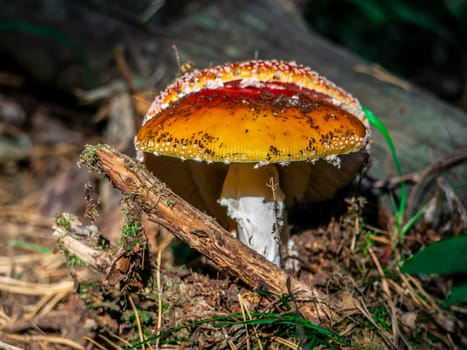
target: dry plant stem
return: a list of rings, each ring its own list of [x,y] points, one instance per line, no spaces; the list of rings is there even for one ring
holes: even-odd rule
[[[145,338],[143,334],[140,318],[135,304],[131,296],[129,296],[129,300],[134,314],[135,320],[137,325],[138,335],[140,339],[140,342],[142,342],[141,349],[143,350],[145,349],[145,345],[144,344]]]
[[[4,291],[4,292],[21,294],[26,295],[45,295],[49,296],[53,295],[57,293],[63,293],[65,294],[72,291],[74,287],[72,281],[63,281],[61,282],[48,284],[44,283],[32,283],[20,280],[15,279],[8,277],[0,276],[0,291]]]
[[[162,323],[162,315],[163,311],[162,298],[161,272],[161,267],[162,251],[163,251],[162,247],[159,247],[157,254],[156,280],[157,289],[158,295],[158,308],[157,329],[156,334],[158,337],[161,331]],[[157,349],[159,349],[159,343],[160,339],[161,338],[157,337],[155,347]]]
[[[121,337],[117,335],[112,332],[109,332],[109,334],[112,338],[116,339],[120,342],[126,345],[126,347],[131,347],[131,343]],[[116,350],[123,350],[123,348],[119,347],[117,348],[116,346]],[[99,334],[99,338],[101,335],[102,334]]]
[[[85,340],[92,344],[98,349],[103,350],[107,350],[107,348],[103,346],[93,339],[88,337],[84,337]],[[117,345],[117,344],[110,341],[106,337],[99,334],[99,338],[104,340],[116,350],[124,350]]]
[[[467,161],[467,148],[461,148],[444,156],[444,157],[425,168],[420,171],[400,176],[396,176],[384,181],[378,181],[375,186],[378,188],[386,187],[393,190],[403,182],[409,183],[413,183],[414,185],[410,192],[407,203],[406,215],[410,217],[414,210],[416,203],[416,196],[420,193],[440,174],[454,167]]]
[[[211,260],[221,269],[227,271],[238,278],[253,289],[268,291],[276,295],[288,294],[287,281],[289,277],[285,272],[246,246],[232,236],[211,217],[199,211],[174,193],[156,178],[146,169],[127,156],[117,152],[106,146],[88,146],[83,153],[81,161],[106,176],[122,193],[138,203],[151,220],[171,231],[175,236]],[[339,302],[295,279],[290,277],[290,289],[295,295],[300,304],[300,310],[305,317],[312,322],[322,324],[331,324],[341,318],[338,314]]]
[[[21,348],[5,343],[0,340],[0,350],[23,350],[23,348]]]
[[[396,307],[391,294],[389,286],[388,281],[385,276],[381,265],[376,255],[370,246],[369,251],[370,256],[374,263],[381,278],[382,289],[384,293],[384,298],[390,310],[392,330],[393,332],[392,343],[397,346],[400,334],[398,326],[398,323]],[[381,336],[384,338],[384,335]]]
[[[25,343],[29,345],[31,342],[35,341],[44,343],[57,344],[64,345],[66,348],[78,350],[84,350],[84,347],[72,340],[58,336],[39,335],[9,334],[5,334],[5,338],[12,340],[21,342]]]
[[[419,171],[407,174],[400,176],[395,176],[383,181],[378,181],[375,185],[379,188],[384,187],[388,187],[392,189],[400,185],[401,182],[405,182],[417,184],[423,181],[427,176],[431,175],[435,175],[467,161],[467,148],[462,148],[448,154],[441,159],[431,164],[427,167]]]

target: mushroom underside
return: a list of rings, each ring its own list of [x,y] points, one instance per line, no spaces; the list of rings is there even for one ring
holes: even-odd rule
[[[285,196],[285,205],[289,208],[299,205],[303,206],[310,203],[320,202],[333,198],[336,192],[349,184],[361,171],[368,159],[368,152],[364,149],[359,151],[339,156],[340,162],[340,168],[323,159],[312,162],[293,162],[286,165],[275,164],[279,174],[280,186]],[[190,160],[182,160],[174,157],[160,156],[144,153],[144,164],[154,175],[167,184],[170,188],[197,208],[217,218],[224,227],[225,222],[220,214],[226,215],[226,209],[217,203],[229,168],[229,164],[219,163],[209,163]]]
[[[239,198],[231,193],[221,196],[230,165],[222,163],[209,163],[164,156],[156,156],[144,152],[144,163],[158,178],[167,184],[170,188],[197,208],[216,218],[222,226],[229,230],[239,229],[239,238],[245,243],[256,250],[248,241],[252,237],[242,238],[244,228],[238,228],[239,216],[243,216],[243,220],[255,221],[255,217],[245,218],[244,214],[253,211],[263,211],[261,215],[275,215],[279,220],[284,217],[285,208],[290,209],[296,206],[304,207],[308,204],[327,200],[332,198],[336,192],[350,183],[361,170],[368,157],[366,149],[360,151],[339,156],[340,167],[323,159],[312,162],[293,162],[286,165],[281,164],[262,166],[254,170],[254,163],[241,163],[252,169],[251,171],[242,173],[239,178],[248,178],[257,171],[263,173],[254,186],[263,188],[259,191],[244,194],[242,201],[232,201],[227,198]],[[269,180],[272,176],[273,183],[280,184],[277,190],[280,195],[276,199],[266,198],[258,192],[265,191],[271,191]],[[263,235],[271,232],[274,240],[280,243],[271,227],[267,227]],[[266,169],[272,168],[276,175],[264,175]],[[271,256],[276,256],[276,248],[272,248],[273,252],[266,252]],[[263,220],[252,225],[260,225]],[[264,247],[259,252],[264,255]],[[260,205],[266,203],[265,207]]]

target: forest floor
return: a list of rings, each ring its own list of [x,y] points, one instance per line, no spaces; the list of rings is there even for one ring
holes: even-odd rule
[[[113,260],[119,276],[109,276],[82,265],[79,260],[63,254],[53,235],[62,212],[74,213],[87,225],[95,224],[112,245],[120,242],[126,217],[119,193],[105,180],[76,165],[85,144],[108,142],[121,151],[133,155],[131,128],[129,134],[114,126],[129,123],[120,116],[135,116],[128,94],[111,95],[91,106],[81,106],[43,94],[37,86],[31,86],[20,76],[5,72],[1,78],[0,114],[0,349],[122,349],[136,346],[140,349],[197,348],[285,348],[315,345],[319,348],[366,349],[450,349],[467,347],[465,328],[467,313],[465,306],[439,307],[449,292],[452,278],[435,276],[419,278],[399,273],[402,260],[426,245],[457,232],[438,229],[427,223],[416,224],[400,244],[393,214],[378,203],[382,192],[370,198],[360,195],[346,198],[346,212],[314,228],[295,232],[292,237],[299,257],[296,277],[330,295],[347,295],[360,301],[358,310],[335,323],[329,332],[318,327],[314,332],[301,333],[297,324],[260,322],[273,312],[282,321],[293,311],[293,299],[255,292],[218,268],[156,225],[147,224],[141,259],[149,259],[150,277],[143,278],[131,268],[119,268],[126,261],[116,253]],[[370,207],[376,210],[379,219],[373,222],[364,215]]]

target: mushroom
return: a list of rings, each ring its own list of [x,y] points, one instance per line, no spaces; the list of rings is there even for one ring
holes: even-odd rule
[[[336,191],[349,184],[361,170],[368,156],[370,131],[368,122],[357,100],[348,93],[308,68],[291,62],[271,60],[234,63],[192,72],[182,76],[158,95],[148,111],[135,139],[139,159],[176,192],[197,207],[216,217],[228,229],[236,223],[237,238],[275,264],[280,265],[280,246],[286,222],[286,207],[333,198]]]

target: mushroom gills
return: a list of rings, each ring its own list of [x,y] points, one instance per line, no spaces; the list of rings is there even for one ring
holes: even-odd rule
[[[285,222],[285,210],[284,195],[279,186],[279,174],[275,166],[267,165],[255,168],[253,163],[236,163],[229,167],[218,203],[227,208],[228,215],[237,222],[237,235],[239,240],[275,264],[280,266],[280,242]]]

